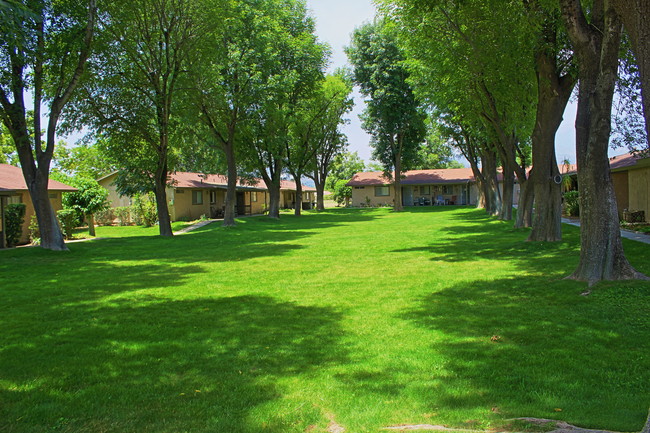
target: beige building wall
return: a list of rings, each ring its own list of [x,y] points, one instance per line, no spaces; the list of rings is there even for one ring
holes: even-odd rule
[[[114,183],[117,174],[113,174],[97,182],[103,187],[108,190],[108,197],[107,199],[111,208],[120,207],[125,207],[131,205],[131,201],[130,197],[125,196],[121,196],[117,191],[116,187]]]
[[[183,189],[173,189],[171,193],[167,195],[170,202],[170,216],[173,221],[184,220],[190,221],[198,219],[203,215],[210,217],[210,190],[202,189]]]
[[[393,206],[394,202],[394,187],[391,185],[385,185],[379,189],[374,186],[352,186],[352,194],[351,205],[356,207],[369,206],[373,207],[382,206]],[[388,192],[388,195],[380,195],[386,192]]]
[[[628,185],[629,195],[628,210],[633,211],[644,210],[646,222],[650,220],[650,198],[649,194],[650,190],[650,167],[628,171]],[[617,194],[617,201],[618,199],[618,192]]]
[[[619,218],[622,218],[623,211],[626,209],[629,209],[629,192],[628,171],[623,171],[621,172],[615,172],[611,173],[613,185],[617,203],[617,207]]]
[[[25,215],[22,227],[22,234],[19,243],[24,244],[29,242],[29,227],[32,218],[35,214],[35,212],[29,192],[24,191],[9,197],[7,201],[8,204],[15,203],[25,203]],[[50,201],[55,213],[62,209],[62,193],[58,191],[50,191],[48,193]]]

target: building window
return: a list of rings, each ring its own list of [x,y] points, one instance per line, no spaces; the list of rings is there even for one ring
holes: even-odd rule
[[[203,198],[202,191],[198,190],[193,190],[192,193],[192,204],[195,205],[202,205],[203,203]]]
[[[384,196],[389,196],[390,194],[389,190],[389,186],[376,186],[375,189],[375,196],[379,197]]]
[[[20,195],[12,195],[14,196],[10,196],[7,201],[7,204],[15,204],[22,203],[22,196]]]
[[[429,186],[421,186],[419,187],[420,195],[430,195],[431,193],[431,187]]]
[[[252,191],[251,194],[251,201],[253,202],[257,202],[257,193],[256,191]]]
[[[216,204],[217,200],[217,192],[215,191],[210,191],[210,203],[212,204]]]
[[[176,194],[181,194],[185,193],[185,191],[181,189],[177,189],[175,190]]]
[[[49,193],[48,196],[51,199],[57,199],[58,196],[57,193]]]
[[[365,189],[365,187],[361,186],[355,186],[354,189]]]

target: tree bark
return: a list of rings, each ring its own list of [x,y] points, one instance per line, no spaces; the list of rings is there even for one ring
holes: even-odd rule
[[[533,186],[531,181],[528,179],[524,181],[519,181],[520,193],[518,203],[518,208],[516,217],[515,228],[531,227],[532,225],[534,199],[535,197]]]
[[[234,146],[231,144],[225,144],[222,146],[226,156],[227,164],[227,188],[225,200],[225,204],[224,219],[222,225],[224,227],[231,227],[236,225],[235,221],[236,205],[236,191],[238,178],[237,177],[237,170],[234,150]]]
[[[301,180],[299,175],[295,175],[294,177],[294,181],[296,185],[296,192],[295,207],[294,212],[295,216],[301,216],[302,204],[302,192],[303,190]]]
[[[325,211],[324,200],[325,178],[319,175],[320,174],[317,168],[314,172],[312,179],[314,180],[315,188],[316,188],[317,204],[316,209],[319,211]]]
[[[88,223],[89,231],[89,235],[94,237],[95,235],[96,237],[94,213],[93,215],[92,212],[90,215],[89,213],[86,217]]]
[[[532,138],[532,145],[533,167],[530,177],[535,197],[535,210],[532,230],[529,236],[528,241],[560,241],[562,237],[561,226],[561,183],[556,182],[560,174],[558,169],[555,148],[555,135],[563,119],[563,114],[575,84],[575,80],[569,73],[561,77],[557,70],[557,61],[556,56],[541,49],[536,56],[536,68],[538,96],[536,120]],[[545,26],[545,41],[555,40],[555,25]]]
[[[498,217],[501,212],[501,195],[498,187],[497,166],[497,160],[496,153],[491,149],[486,149],[481,153],[482,169],[483,177],[486,181],[483,183],[486,206],[486,211],[489,215]]]
[[[502,175],[502,190],[501,211],[499,217],[500,220],[508,221],[512,220],[512,212],[514,200],[514,181],[515,177],[513,171],[510,170],[504,167]]]
[[[157,168],[154,183],[154,192],[155,196],[159,227],[159,232],[160,236],[166,236],[171,237],[173,235],[167,202],[166,190],[168,173],[165,163],[163,166]]]
[[[620,16],[624,27],[630,39],[639,69],[639,74],[641,82],[641,88],[643,109],[645,120],[645,126],[647,137],[650,138],[650,19],[650,3],[646,0],[610,0],[616,11]]]
[[[403,211],[402,195],[401,184],[401,154],[398,154],[395,163],[395,172],[394,187],[395,191],[394,196],[394,211],[399,212]]]
[[[601,280],[613,280],[647,278],[632,267],[626,259],[622,245],[615,198],[607,152],[611,128],[611,107],[618,67],[618,54],[622,30],[620,19],[606,0],[596,0],[591,11],[591,21],[587,22],[580,0],[560,0],[562,15],[576,55],[579,61],[579,73],[580,79],[576,125],[576,147],[581,214],[581,244],[580,261],[577,268],[568,278],[587,282],[592,285]]]

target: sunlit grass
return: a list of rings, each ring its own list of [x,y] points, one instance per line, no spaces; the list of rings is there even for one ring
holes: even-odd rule
[[[386,209],[334,210],[299,217],[283,214],[280,222],[261,217],[241,219],[234,229],[215,224],[167,240],[143,229],[113,227],[97,236],[111,238],[70,245],[70,253],[56,253],[31,248],[0,253],[0,432],[325,432],[332,421],[352,432],[376,432],[389,425],[430,424],[479,429],[498,428],[521,416],[560,419],[585,427],[639,431],[650,403],[647,385],[650,381],[650,284],[638,282],[604,283],[582,297],[587,285],[561,279],[577,265],[578,228],[565,226],[565,241],[555,244],[526,243],[527,231],[487,218],[481,210],[443,207],[393,213]],[[648,245],[624,241],[629,260],[640,270],[650,272]]]

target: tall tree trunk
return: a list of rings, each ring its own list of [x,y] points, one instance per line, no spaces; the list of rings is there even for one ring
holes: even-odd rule
[[[644,117],[645,117],[645,127],[647,136],[650,138],[650,19],[650,2],[647,0],[610,0],[617,12],[621,17],[625,30],[629,36],[639,69]]]
[[[94,214],[91,213],[86,215],[86,217],[89,229],[89,235],[94,237],[95,235],[96,237]]]
[[[277,186],[274,182],[270,182],[270,186],[268,183],[267,187],[269,191],[269,209],[268,216],[269,218],[278,219],[280,218],[280,198],[281,192],[279,183]]]
[[[47,187],[47,177],[44,184],[42,180],[28,183],[28,188],[35,211],[38,223],[41,240],[41,247],[47,249],[57,251],[63,251],[67,250],[64,237],[59,226],[56,214],[50,202]]]
[[[167,202],[166,188],[168,173],[165,165],[158,168],[155,178],[154,193],[155,194],[160,236],[173,236],[173,235]]]
[[[515,228],[532,227],[532,217],[534,198],[535,197],[532,183],[528,180],[523,181],[519,180],[520,193],[518,203],[518,208],[516,216]]]
[[[238,178],[237,175],[237,170],[234,150],[234,146],[230,143],[222,146],[226,156],[227,164],[227,188],[225,200],[225,204],[224,219],[222,225],[224,227],[231,227],[236,225],[235,221],[236,205],[237,197],[236,199],[237,190],[236,192]]]
[[[575,79],[570,75],[558,76],[555,56],[541,50],[536,57],[536,67],[538,94],[536,121],[532,137],[533,168],[529,178],[533,185],[535,197],[535,211],[532,230],[529,236],[528,241],[560,241],[562,237],[561,226],[561,183],[556,182],[560,174],[558,169],[555,148],[555,135],[563,119],[563,114],[575,84]],[[555,38],[555,25],[549,29],[549,38]]]
[[[560,0],[564,20],[575,52],[578,57],[580,79],[576,125],[576,146],[581,214],[581,244],[580,261],[576,270],[568,278],[587,282],[591,285],[601,280],[611,280],[647,278],[633,268],[626,259],[622,245],[615,198],[607,152],[611,129],[611,115],[612,101],[617,74],[618,58],[622,26],[618,16],[606,0],[596,0],[593,6],[591,23],[585,18],[580,0]]]
[[[402,193],[401,182],[401,154],[396,158],[395,165],[395,169],[394,176],[395,174],[394,185],[394,211],[398,212],[403,211]]]
[[[512,220],[512,212],[514,201],[514,179],[515,181],[514,171],[504,168],[503,173],[502,192],[501,211],[499,217],[499,219],[506,221]]]
[[[303,190],[301,181],[300,176],[296,174],[295,176],[294,174],[294,181],[296,185],[296,192],[295,207],[294,212],[295,216],[301,216],[302,204],[302,192]]]
[[[501,197],[498,185],[497,168],[497,157],[495,151],[492,149],[486,149],[481,153],[482,169],[483,176],[485,180],[484,185],[484,192],[486,204],[486,211],[489,215],[499,217],[501,210]]]
[[[317,170],[315,170],[313,178],[316,190],[317,202],[316,210],[320,211],[325,210],[324,201],[325,178],[321,177]]]

